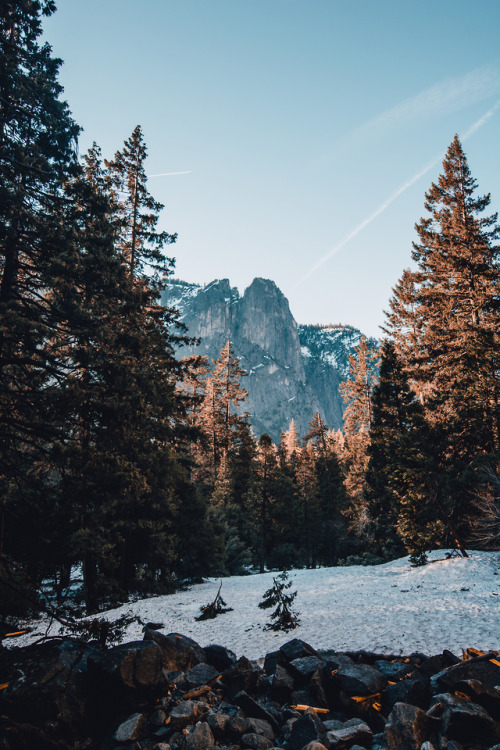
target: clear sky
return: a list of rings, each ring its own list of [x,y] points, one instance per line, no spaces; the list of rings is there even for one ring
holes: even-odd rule
[[[189,173],[150,178],[149,187],[155,198],[165,204],[161,227],[180,236],[173,250],[177,277],[202,283],[225,277],[242,290],[257,276],[273,279],[290,301],[291,309],[298,323],[350,323],[370,335],[378,335],[392,288],[410,261],[411,241],[416,239],[414,225],[424,213],[424,193],[439,174],[442,159],[455,133],[461,137],[480,193],[492,193],[491,213],[500,209],[500,0],[216,0],[57,0],[58,11],[45,22],[46,38],[64,61],[60,78],[75,119],[85,129],[79,142],[82,154],[95,140],[109,159],[140,123],[148,146],[147,172],[152,175],[176,172]]]

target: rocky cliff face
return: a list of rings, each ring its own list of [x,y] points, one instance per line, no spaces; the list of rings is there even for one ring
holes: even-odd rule
[[[339,383],[346,379],[348,371],[348,357],[360,341],[361,332],[349,326],[298,326],[289,308],[288,301],[273,281],[256,277],[241,297],[237,289],[231,287],[227,279],[217,280],[204,287],[172,280],[163,294],[163,303],[179,309],[182,322],[187,326],[189,335],[202,340],[197,347],[183,348],[180,354],[201,354],[216,359],[225,343],[230,340],[243,368],[247,373],[243,385],[249,393],[248,408],[256,436],[267,431],[276,442],[293,417],[300,435],[305,434],[312,415],[318,411],[330,428],[338,429],[342,424],[343,403],[339,393]]]

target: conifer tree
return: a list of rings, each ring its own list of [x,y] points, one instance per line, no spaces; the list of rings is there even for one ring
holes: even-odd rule
[[[499,318],[498,298],[499,264],[498,259],[500,230],[496,215],[482,216],[490,203],[490,196],[476,196],[477,183],[472,176],[459,139],[455,135],[443,162],[443,172],[427,193],[425,206],[428,213],[415,227],[420,241],[414,244],[412,256],[417,266],[417,271],[406,271],[394,294],[387,319],[387,331],[394,340],[397,353],[402,357],[411,387],[415,390],[424,406],[426,418],[440,436],[435,448],[440,456],[441,481],[436,500],[462,539],[466,534],[472,510],[470,500],[474,491],[470,481],[479,466],[499,448],[499,409],[500,393],[498,380]]]
[[[62,88],[57,80],[60,61],[52,57],[50,45],[40,43],[43,16],[50,16],[56,7],[51,0],[4,0],[0,13],[0,298],[0,542],[0,579],[2,575],[2,555],[11,554],[29,565],[35,581],[40,574],[35,558],[37,523],[44,514],[39,499],[44,492],[47,499],[53,488],[43,456],[57,432],[46,390],[63,372],[62,363],[48,354],[46,343],[59,323],[45,293],[53,287],[50,269],[53,258],[62,254],[64,185],[78,170],[75,145],[79,129],[72,119],[66,103],[60,99]]]
[[[269,630],[279,630],[288,631],[297,627],[300,621],[297,613],[291,608],[298,592],[288,593],[284,593],[291,587],[292,583],[287,572],[285,571],[273,579],[273,586],[264,593],[263,600],[258,604],[259,608],[266,609],[275,607],[274,611],[271,615],[272,622],[268,623],[264,629]]]
[[[351,528],[361,535],[365,529],[367,521],[365,498],[365,479],[368,462],[368,451],[370,440],[370,431],[372,423],[372,392],[377,379],[375,361],[377,356],[369,347],[365,336],[362,336],[354,355],[349,356],[349,379],[340,385],[340,391],[346,406],[344,413],[344,421],[345,441],[343,455],[346,491],[349,497],[349,507],[346,512]]]

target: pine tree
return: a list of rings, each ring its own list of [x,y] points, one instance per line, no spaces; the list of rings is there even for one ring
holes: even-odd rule
[[[414,244],[412,256],[417,266],[417,271],[406,271],[400,284],[395,288],[387,323],[387,332],[394,339],[396,350],[403,360],[410,384],[424,405],[426,418],[440,435],[439,450],[442,478],[436,500],[462,540],[466,533],[472,509],[470,504],[477,467],[499,448],[499,411],[500,393],[497,375],[499,367],[498,359],[499,323],[498,292],[499,269],[498,258],[500,228],[497,223],[497,215],[482,216],[490,201],[490,195],[476,197],[477,184],[472,176],[459,139],[455,135],[443,162],[443,172],[427,193],[425,207],[429,214],[415,226],[421,242]]]
[[[139,124],[125,143],[121,151],[117,151],[113,160],[105,162],[108,172],[108,178],[114,199],[119,211],[121,222],[121,230],[118,235],[117,246],[128,264],[130,276],[134,278],[143,274],[146,266],[162,273],[172,267],[172,261],[164,256],[162,251],[165,245],[175,242],[177,235],[157,231],[159,215],[164,206],[152,197],[147,188],[147,178],[144,166],[147,155],[147,151]]]
[[[321,520],[320,537],[318,541],[318,554],[323,564],[330,565],[336,564],[341,540],[345,533],[342,513],[346,507],[346,494],[343,482],[344,478],[337,455],[335,443],[331,438],[328,428],[319,413],[315,413],[309,425],[309,429],[304,439],[313,443],[314,447]]]
[[[258,604],[259,608],[265,609],[276,607],[274,611],[271,615],[272,622],[268,623],[264,629],[271,630],[279,630],[288,631],[297,627],[300,621],[297,614],[291,608],[298,591],[289,594],[285,593],[292,585],[288,573],[285,571],[273,579],[273,586],[264,593],[263,600]]]
[[[365,531],[367,522],[365,498],[365,479],[368,462],[368,453],[372,420],[372,392],[377,379],[375,363],[377,356],[369,347],[365,336],[362,336],[354,355],[349,356],[349,379],[340,385],[340,391],[346,406],[344,413],[344,422],[345,442],[343,456],[346,490],[349,497],[349,507],[346,512],[350,523],[350,528],[361,534]]]
[[[44,520],[45,501],[50,505],[52,482],[44,458],[48,446],[57,434],[51,411],[51,400],[46,398],[46,390],[64,371],[62,363],[48,354],[46,342],[60,323],[46,296],[54,283],[50,275],[51,261],[62,253],[64,185],[78,170],[75,145],[79,130],[60,95],[62,91],[57,79],[60,61],[52,57],[49,45],[41,45],[42,17],[50,15],[56,8],[51,0],[5,0],[0,11],[0,43],[1,65],[0,88],[0,454],[0,558],[8,554],[28,565],[35,583],[41,573],[36,561],[38,546],[35,542],[41,530],[37,523]]]
[[[432,484],[433,447],[432,434],[425,422],[422,407],[416,396],[410,389],[400,360],[395,353],[393,343],[385,340],[381,350],[380,379],[373,393],[373,415],[366,480],[367,509],[370,520],[370,536],[378,554],[391,557],[398,556],[402,551],[402,542],[413,558],[423,560],[426,552],[433,547],[443,534],[443,524],[439,517],[439,510],[435,505]]]

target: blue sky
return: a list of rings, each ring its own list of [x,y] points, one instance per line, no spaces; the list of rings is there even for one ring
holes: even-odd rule
[[[79,146],[83,153],[95,139],[109,158],[140,123],[148,146],[147,170],[151,175],[171,172],[190,173],[150,178],[150,192],[165,205],[161,227],[180,236],[173,248],[177,277],[202,283],[226,277],[242,291],[257,276],[273,279],[289,299],[291,309],[298,323],[341,322],[357,326],[367,334],[377,335],[394,284],[409,263],[415,224],[424,213],[424,193],[439,174],[441,161],[455,133],[459,133],[481,193],[492,192],[491,212],[500,210],[500,89],[500,0],[418,0],[161,0],[58,0],[58,11],[45,22],[46,37],[64,63],[60,76],[73,116],[84,129]]]

